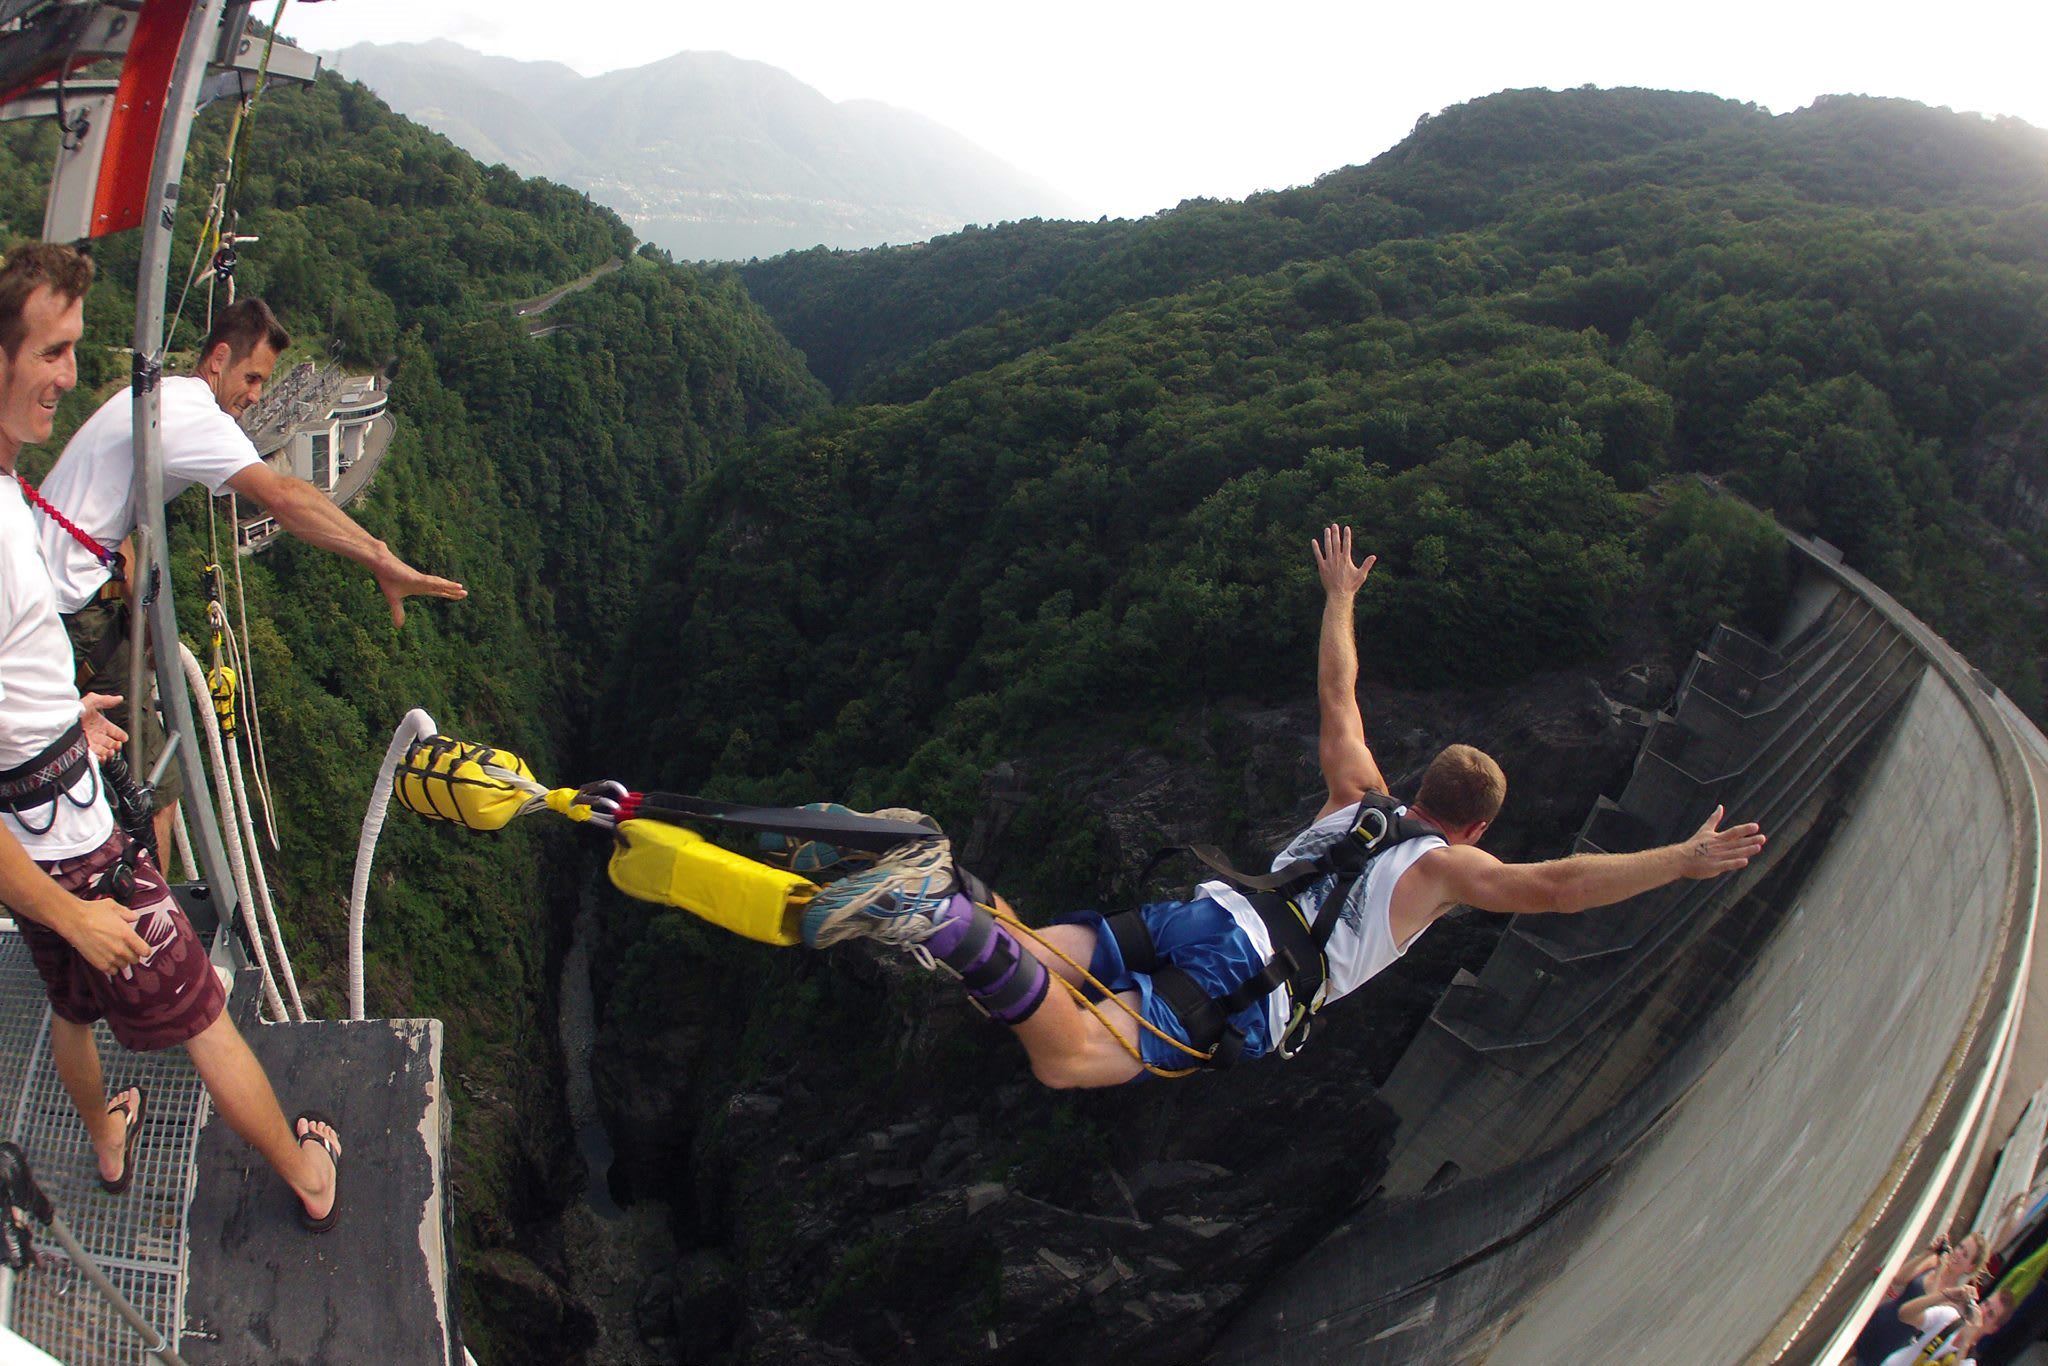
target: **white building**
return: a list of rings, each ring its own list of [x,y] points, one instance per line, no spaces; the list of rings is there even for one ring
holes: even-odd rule
[[[274,382],[269,393],[243,417],[243,424],[264,461],[281,472],[303,479],[328,493],[339,506],[346,506],[367,482],[368,468],[361,479],[343,477],[367,456],[374,463],[388,443],[393,421],[386,413],[389,393],[379,376],[349,376],[337,368],[306,361]],[[237,543],[251,550],[260,548],[281,530],[273,518],[258,511],[239,522]]]

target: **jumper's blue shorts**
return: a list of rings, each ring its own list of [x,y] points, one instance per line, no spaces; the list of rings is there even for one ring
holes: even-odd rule
[[[1264,959],[1231,914],[1213,900],[1201,898],[1191,902],[1168,901],[1142,906],[1139,911],[1161,957],[1183,970],[1211,997],[1223,997],[1264,968]],[[1081,911],[1061,917],[1059,922],[1091,927],[1098,933],[1089,972],[1113,992],[1138,990],[1143,1018],[1181,1042],[1189,1042],[1188,1032],[1177,1014],[1155,991],[1151,975],[1129,970],[1101,912]],[[1227,1017],[1231,1026],[1244,1034],[1246,1042],[1241,1061],[1255,1059],[1272,1050],[1272,1037],[1264,998]],[[1146,1063],[1166,1069],[1186,1068],[1196,1060],[1143,1029],[1138,1031],[1139,1052]]]

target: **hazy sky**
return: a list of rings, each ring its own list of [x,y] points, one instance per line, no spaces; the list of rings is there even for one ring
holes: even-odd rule
[[[1632,85],[1708,91],[1787,113],[1826,93],[1877,93],[2048,124],[2048,6],[2037,0],[1876,1],[1740,0],[1685,6],[1597,0],[1360,3],[1054,0],[999,6],[957,0],[877,0],[869,5],[798,0],[619,0],[571,6],[539,0],[336,0],[290,7],[282,30],[310,48],[445,37],[500,56],[560,60],[586,74],[643,64],[682,50],[718,50],[783,68],[832,99],[879,99],[933,118],[1071,196],[1081,216],[1144,214],[1192,196],[1229,197],[1306,182],[1329,169],[1366,161],[1404,136],[1419,115],[1504,88]]]

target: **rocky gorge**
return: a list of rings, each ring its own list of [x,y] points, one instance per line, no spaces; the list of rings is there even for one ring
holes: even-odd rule
[[[743,944],[679,915],[627,903],[606,891],[591,971],[599,1023],[591,1074],[617,1157],[610,1181],[630,1215],[596,1234],[634,1286],[632,1315],[615,1314],[589,1360],[765,1365],[771,1363],[1120,1361],[1161,1366],[1198,1359],[1245,1297],[1373,1195],[1394,1124],[1375,1092],[1453,974],[1485,961],[1505,918],[1467,910],[1441,922],[1374,986],[1326,1016],[1313,1046],[1295,1060],[1093,1093],[1052,1093],[1035,1084],[1018,1048],[971,1009],[951,982],[861,943],[821,954]],[[1246,867],[1305,821],[1321,800],[1312,702],[1294,706],[1213,708],[1173,719],[1173,744],[1018,757],[987,772],[973,828],[955,834],[962,861],[1000,888],[1020,883],[1049,842],[1041,817],[1049,797],[1094,861],[1097,905],[1162,898],[1194,875],[1178,864],[1141,890],[1132,881],[1155,847],[1218,835]],[[1368,685],[1361,696],[1375,750],[1399,793],[1443,743],[1462,739],[1494,752],[1510,775],[1509,800],[1488,846],[1506,859],[1563,853],[1588,808],[1625,781],[1648,713],[1671,691],[1683,647],[1639,630],[1595,672],[1558,672],[1506,689],[1421,694]],[[1040,924],[1065,906],[1038,896],[1018,900],[1026,919]]]

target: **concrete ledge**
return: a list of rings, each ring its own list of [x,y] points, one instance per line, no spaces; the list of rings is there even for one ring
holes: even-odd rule
[[[188,1287],[180,1352],[191,1366],[453,1366],[463,1358],[453,1316],[444,1196],[449,1116],[441,1080],[442,1025],[433,1019],[243,1026],[290,1116],[308,1105],[334,1117],[344,1146],[341,1219],[333,1231],[315,1237],[301,1228],[295,1199],[267,1165],[213,1113],[200,1132],[190,1223]]]

